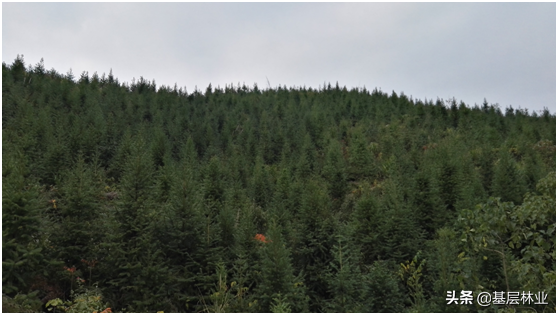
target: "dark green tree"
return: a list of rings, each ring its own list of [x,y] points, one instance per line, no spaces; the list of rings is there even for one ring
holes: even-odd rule
[[[30,292],[31,284],[34,277],[43,273],[45,260],[42,253],[43,245],[40,235],[42,230],[41,223],[42,209],[46,203],[39,198],[39,186],[28,178],[29,174],[23,162],[25,158],[17,151],[8,153],[4,152],[3,157],[2,182],[2,292],[14,297],[18,292],[26,294]],[[10,147],[3,145],[5,150]]]
[[[333,200],[337,200],[339,205],[341,204],[345,195],[347,189],[347,185],[346,181],[347,177],[346,170],[342,154],[342,149],[338,141],[332,140],[329,145],[324,166],[322,172],[324,177],[328,183],[328,190],[330,195]]]
[[[285,246],[278,228],[272,225],[266,238],[266,242],[256,241],[262,243],[258,245],[261,253],[261,277],[256,288],[256,296],[258,296],[258,304],[262,312],[267,312],[271,311],[272,304],[275,298],[281,299],[283,296],[293,312],[308,312],[307,300],[305,287],[300,275],[296,276],[291,263],[291,257],[290,252]]]
[[[99,259],[100,252],[99,247],[104,237],[104,225],[102,221],[101,200],[112,195],[108,192],[103,192],[102,182],[96,173],[96,167],[86,164],[81,154],[77,159],[73,168],[63,178],[59,186],[59,198],[56,202],[56,221],[53,225],[51,241],[61,247],[57,250],[58,258],[68,267],[82,265],[82,260],[92,261]]]
[[[327,282],[331,298],[326,303],[322,310],[330,312],[342,312],[344,313],[361,311],[363,306],[363,274],[361,273],[359,265],[360,261],[359,253],[353,242],[352,243],[350,237],[354,232],[350,231],[351,225],[343,225],[340,229],[337,239],[331,250],[331,255],[333,259],[328,267]]]
[[[499,197],[504,201],[510,201],[519,204],[523,201],[523,196],[526,191],[522,174],[518,169],[517,164],[506,150],[502,148],[498,159],[496,163],[494,177],[492,183],[492,195]]]
[[[154,168],[151,156],[144,141],[140,137],[132,140],[131,151],[124,167],[120,189],[122,190],[115,211],[115,231],[111,234],[104,248],[108,253],[104,260],[103,271],[110,289],[105,290],[108,298],[117,305],[118,309],[125,308],[129,310],[142,311],[154,310],[161,307],[161,297],[165,295],[164,284],[168,275],[167,267],[163,267],[161,253],[152,231],[153,227],[151,223],[158,215],[153,199],[154,191]]]

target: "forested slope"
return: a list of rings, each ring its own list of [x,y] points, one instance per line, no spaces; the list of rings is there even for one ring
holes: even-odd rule
[[[3,309],[100,311],[110,307],[113,311],[340,312],[447,312],[496,310],[512,307],[518,310],[555,311],[556,296],[555,171],[556,117],[547,111],[539,115],[512,108],[504,109],[486,103],[471,108],[454,100],[420,101],[401,95],[327,85],[321,89],[276,87],[263,90],[256,87],[232,86],[189,92],[142,79],[123,85],[112,75],[62,75],[39,64],[26,66],[20,57],[2,68],[2,161]],[[508,305],[448,304],[448,290],[459,295],[462,289],[479,292],[545,291],[548,305]]]

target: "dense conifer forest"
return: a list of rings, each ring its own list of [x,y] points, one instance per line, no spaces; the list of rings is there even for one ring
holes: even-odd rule
[[[3,311],[76,312],[401,312],[556,311],[556,152],[556,116],[548,112],[534,113],[487,103],[470,106],[454,100],[417,100],[402,94],[325,84],[321,88],[229,86],[190,91],[160,85],[142,78],[122,84],[112,75],[59,73],[45,68],[43,62],[28,66],[20,56],[11,64],[2,63],[2,282]],[[502,292],[509,302],[517,294],[534,293],[532,302],[477,304],[480,292]],[[472,291],[473,303],[467,303],[462,291]],[[545,304],[536,304],[540,291],[547,295]],[[451,303],[452,291],[459,302]]]

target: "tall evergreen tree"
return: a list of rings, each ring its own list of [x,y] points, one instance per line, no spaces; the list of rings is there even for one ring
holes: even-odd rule
[[[292,267],[290,251],[286,248],[281,235],[277,227],[272,225],[269,230],[268,236],[265,242],[261,242],[260,247],[261,255],[261,278],[256,289],[256,293],[259,298],[258,303],[262,312],[270,312],[274,299],[281,299],[282,296],[288,301],[288,305],[294,312],[308,312],[307,300],[305,287],[300,276],[296,276]]]
[[[354,132],[349,145],[350,159],[350,173],[355,181],[356,180],[363,179],[372,174],[372,168],[374,164],[372,163],[371,154],[368,149],[368,147],[365,136],[362,132],[360,128],[356,128],[352,130]]]
[[[51,240],[59,245],[58,258],[68,266],[80,266],[82,260],[92,261],[100,258],[99,246],[104,237],[104,227],[101,220],[101,200],[103,196],[101,183],[94,173],[95,168],[85,163],[83,156],[78,156],[74,166],[65,176],[59,186],[59,193],[60,199],[55,201],[57,206],[56,224],[53,225]]]
[[[417,174],[415,181],[413,207],[416,214],[418,222],[423,230],[425,231],[427,238],[431,238],[435,235],[435,231],[447,222],[444,213],[444,208],[442,202],[436,189],[436,182],[432,175],[425,172],[422,172]]]
[[[333,200],[338,200],[339,205],[345,195],[347,186],[346,181],[347,176],[342,154],[342,148],[336,140],[332,140],[329,145],[324,166],[322,172],[328,183],[328,191]]]
[[[41,274],[44,267],[45,259],[42,254],[43,247],[38,237],[41,230],[41,209],[45,203],[40,201],[38,185],[28,179],[29,174],[23,162],[24,158],[18,151],[7,154],[5,150],[3,155],[2,182],[2,264],[3,268],[2,275],[2,293],[13,296],[19,292],[28,293],[31,286],[31,281],[36,275]],[[10,148],[4,145],[4,149]]]
[[[153,236],[151,223],[157,214],[153,203],[154,187],[153,177],[154,171],[151,157],[145,143],[141,138],[133,139],[130,155],[124,167],[121,185],[122,192],[115,211],[116,230],[108,240],[106,247],[108,253],[105,259],[105,275],[113,289],[107,292],[109,298],[116,304],[129,310],[142,311],[153,310],[152,308],[159,304],[157,291],[161,289],[160,279],[167,274],[166,268],[161,265],[161,255]]]
[[[301,149],[300,150],[300,156],[298,160],[297,167],[297,174],[298,178],[302,179],[306,179],[313,173],[315,166],[315,153],[314,146],[311,139],[310,134],[305,134]]]
[[[510,201],[519,204],[522,202],[524,193],[526,192],[522,175],[518,169],[516,163],[507,151],[503,147],[497,160],[495,168],[494,178],[492,182],[492,193],[494,196],[501,197],[503,201]]]
[[[321,310],[331,312],[341,312],[345,313],[352,312],[359,312],[362,308],[362,293],[363,289],[362,274],[359,267],[360,255],[353,242],[351,242],[350,237],[354,232],[350,231],[351,225],[346,225],[341,227],[336,241],[331,250],[331,254],[333,258],[328,267],[327,282],[331,298]]]

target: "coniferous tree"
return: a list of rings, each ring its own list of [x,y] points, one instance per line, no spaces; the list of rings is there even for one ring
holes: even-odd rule
[[[273,224],[269,230],[268,236],[258,245],[261,256],[261,278],[256,289],[256,293],[259,298],[258,303],[262,312],[270,312],[274,298],[285,297],[288,302],[288,306],[295,312],[304,312],[308,311],[307,299],[304,285],[300,276],[295,275],[291,262],[291,256],[289,250],[286,248],[279,230]]]
[[[323,175],[328,182],[328,187],[329,193],[333,200],[338,200],[338,204],[341,204],[346,192],[346,177],[347,179],[342,153],[342,148],[336,140],[331,140],[328,149],[325,164],[322,171]]]
[[[167,137],[161,127],[157,127],[154,132],[152,143],[151,147],[153,160],[156,167],[165,165],[165,161],[167,164],[170,160],[170,146],[168,143]]]
[[[306,179],[313,173],[315,165],[314,147],[310,136],[307,132],[303,139],[302,146],[300,150],[300,157],[297,164],[297,174],[298,178],[302,179]]]
[[[2,237],[3,241],[2,252],[2,287],[3,293],[13,295],[18,292],[27,293],[31,286],[31,280],[43,270],[41,266],[44,262],[42,253],[43,247],[38,238],[41,231],[41,204],[38,186],[27,178],[29,175],[23,162],[23,156],[18,152],[10,152],[9,156],[5,150],[3,156],[2,197]]]
[[[376,261],[370,268],[368,272],[363,278],[363,290],[361,291],[363,303],[358,312],[376,312],[380,313],[391,312],[402,312],[408,301],[401,289],[398,283],[397,275],[389,268],[386,262],[382,261]]]
[[[524,172],[525,176],[524,176],[527,188],[530,192],[536,188],[536,184],[543,176],[545,167],[544,169],[543,163],[537,155],[530,153],[525,158],[523,161],[524,168]]]
[[[355,128],[351,141],[349,145],[350,159],[350,172],[355,180],[363,179],[372,174],[372,170],[373,164],[371,158],[371,153],[369,152],[365,136],[361,131],[360,128]]]
[[[260,154],[256,159],[256,163],[254,167],[253,179],[253,183],[252,185],[254,193],[254,200],[256,204],[263,208],[266,208],[270,200],[271,200],[273,188],[268,168],[264,163],[263,159]]]
[[[316,181],[310,179],[305,187],[301,199],[301,204],[296,217],[297,224],[293,225],[297,229],[296,236],[298,241],[295,245],[297,249],[293,252],[294,264],[298,270],[302,270],[304,273],[305,284],[309,291],[310,302],[309,306],[311,311],[318,311],[327,295],[327,286],[323,270],[328,266],[331,259],[330,251],[333,241],[333,237],[335,229],[335,224],[331,215],[329,199],[323,185],[318,185]]]
[[[53,226],[51,240],[59,245],[58,257],[67,267],[80,266],[83,260],[91,261],[99,259],[99,246],[104,237],[103,232],[104,228],[101,219],[101,209],[102,187],[95,175],[94,168],[85,163],[83,156],[78,156],[74,166],[63,179],[59,186],[59,194],[60,198],[56,200],[57,208],[56,222]]]
[[[494,177],[492,184],[492,194],[495,196],[501,197],[503,201],[510,201],[519,204],[522,202],[525,191],[522,175],[517,168],[516,163],[505,149],[503,148],[496,163]]]
[[[123,290],[112,290],[106,293],[121,307],[129,306],[132,310],[145,311],[158,304],[156,291],[161,287],[153,282],[166,274],[166,268],[161,266],[161,255],[153,236],[151,223],[156,215],[153,199],[154,184],[153,179],[154,171],[151,157],[145,143],[139,138],[133,140],[129,156],[124,167],[121,186],[122,192],[115,210],[116,230],[108,240],[107,248],[108,254],[105,259],[106,276],[110,285]]]
[[[16,58],[12,64],[10,68],[13,79],[17,82],[23,80],[26,74],[24,56],[18,54]]]
[[[165,264],[169,266],[173,281],[170,296],[177,311],[186,311],[191,310],[199,293],[195,288],[195,276],[199,267],[197,259],[199,254],[203,249],[203,239],[204,221],[197,190],[193,167],[187,160],[183,160],[181,165],[177,167],[171,177],[171,185],[169,195],[168,207],[163,207],[159,223],[155,228],[157,240],[161,249],[165,254]]]
[[[444,214],[444,208],[437,192],[435,180],[431,175],[425,172],[420,172],[415,179],[415,194],[413,202],[413,206],[417,215],[417,220],[421,227],[425,232],[427,238],[432,238],[436,230],[446,222]]]
[[[350,231],[350,225],[341,226],[336,242],[332,247],[331,254],[333,258],[328,267],[328,271],[326,277],[331,297],[322,310],[330,312],[341,312],[345,313],[352,312],[359,312],[362,308],[362,292],[364,288],[362,280],[363,276],[359,269],[360,255],[349,238],[354,232]]]
[[[379,203],[373,194],[367,193],[356,203],[352,218],[353,223],[355,227],[354,234],[354,239],[359,240],[358,245],[363,255],[363,260],[365,264],[370,264],[380,256],[380,234],[381,218],[382,216]]]
[[[209,161],[205,167],[203,171],[204,180],[203,181],[204,197],[209,206],[209,207],[213,212],[221,205],[224,200],[224,186],[222,182],[222,174],[221,165],[220,161],[218,157],[214,156]]]
[[[436,231],[436,237],[431,244],[432,248],[431,255],[428,260],[434,274],[434,292],[433,299],[440,308],[439,311],[455,312],[459,310],[459,305],[443,303],[445,295],[448,291],[453,291],[453,288],[459,286],[458,275],[455,271],[460,269],[459,260],[455,259],[464,256],[459,253],[460,249],[456,235],[454,231],[448,228],[442,228]]]
[[[421,246],[424,239],[423,233],[416,220],[415,213],[411,211],[398,193],[399,188],[391,181],[385,182],[385,192],[381,202],[382,216],[382,225],[380,228],[381,237],[379,246],[381,250],[381,257],[394,260],[396,262],[408,260],[416,254],[416,248]]]

